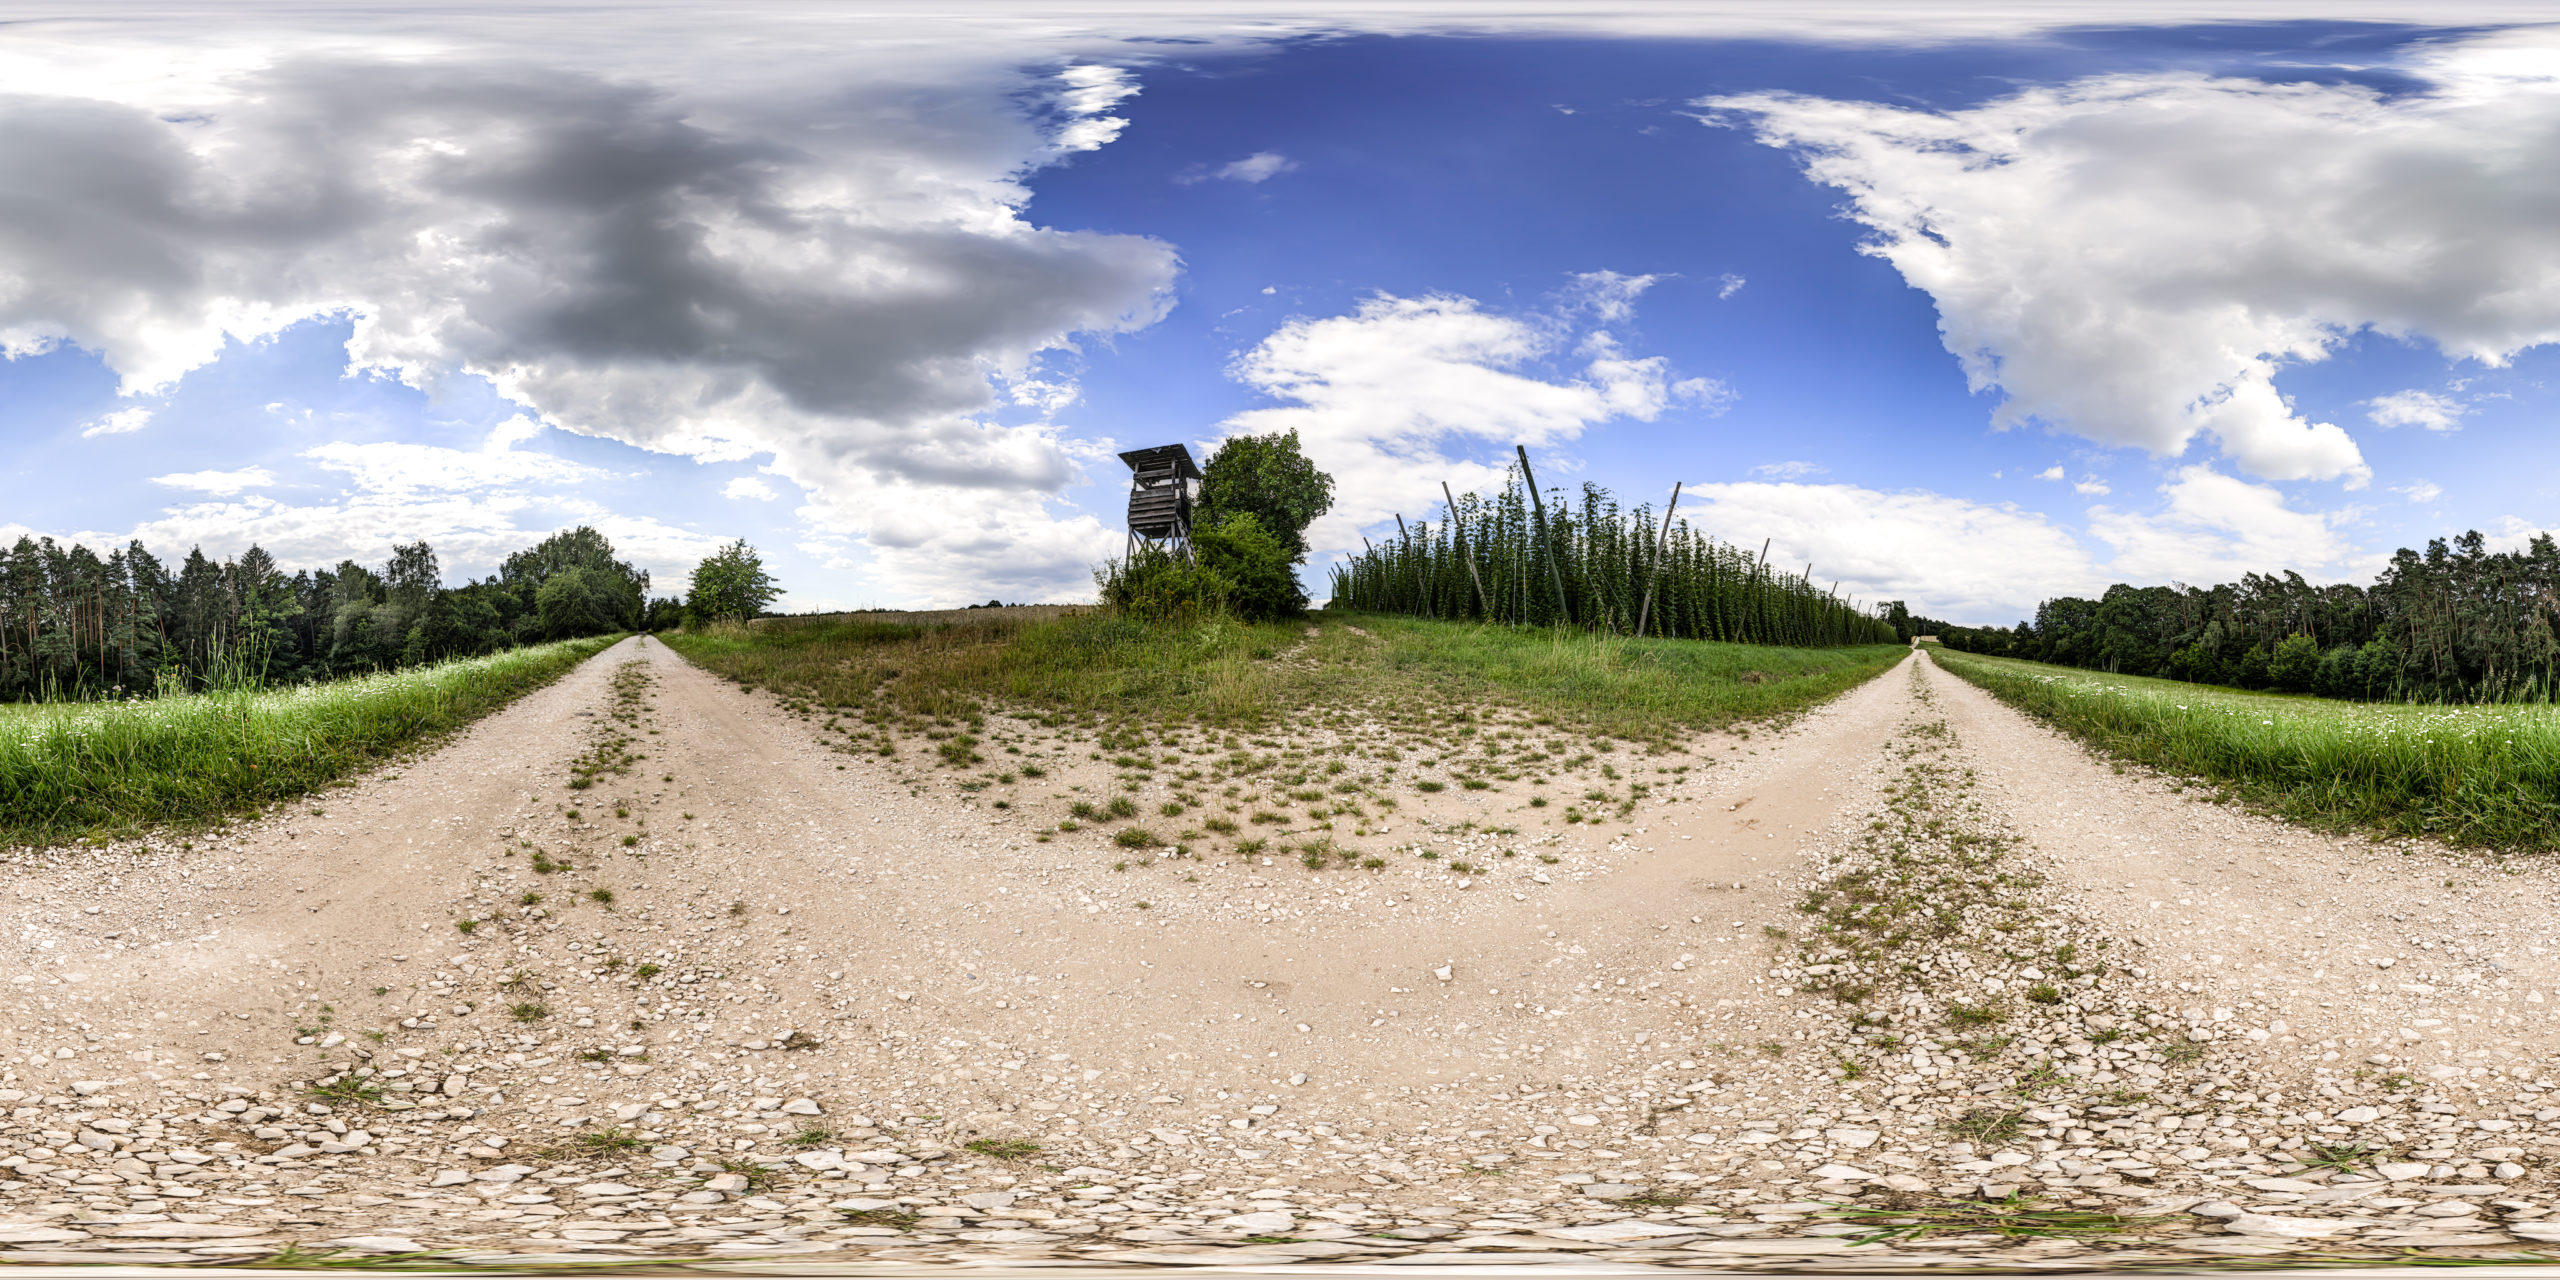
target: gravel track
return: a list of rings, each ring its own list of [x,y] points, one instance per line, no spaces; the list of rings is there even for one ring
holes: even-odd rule
[[[1237,1262],[1511,1250],[1717,1266],[1845,1249],[1822,1204],[2023,1191],[2057,1205],[2168,1216],[2085,1245],[1953,1243],[1960,1255],[2089,1261],[2368,1245],[2487,1250],[2545,1237],[2553,1106],[2551,871],[2294,830],[2113,767],[1918,659],[1775,730],[1690,743],[1685,772],[1619,822],[1568,825],[1502,791],[1409,797],[1377,820],[1381,840],[1431,842],[1447,859],[1309,871],[1282,857],[1140,858],[1093,829],[1043,840],[1068,796],[1108,792],[1110,765],[1028,722],[993,733],[1054,764],[1042,797],[1005,810],[951,794],[932,766],[847,752],[788,710],[633,639],[422,757],[208,839],[17,852],[0,869],[8,993],[0,1028],[0,1257],[181,1261],[260,1256],[285,1242],[587,1256],[882,1251],[903,1259],[1056,1254],[1143,1262],[1215,1247]],[[1861,842],[1911,806],[1917,765],[1964,784],[1932,795],[1928,832],[1978,831],[2010,916],[2112,959],[2070,965],[1955,932],[1897,953],[1857,1025],[1797,905],[1859,864]],[[2001,1007],[2007,1046],[1978,1056],[1938,1021],[1965,1002]],[[2382,1173],[2306,1165],[2312,1145],[2377,1147]],[[2050,979],[2058,1004],[2008,998]],[[1948,1256],[1920,1241],[1884,1259]]]

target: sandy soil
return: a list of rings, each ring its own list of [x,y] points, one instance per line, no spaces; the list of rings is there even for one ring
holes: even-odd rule
[[[1918,659],[1772,732],[1703,738],[1673,758],[1584,743],[1572,786],[1645,776],[1653,789],[1623,817],[1571,823],[1520,786],[1419,793],[1355,716],[1267,745],[1180,735],[1136,771],[1073,730],[991,718],[978,749],[1041,771],[968,793],[922,751],[878,757],[813,713],[741,692],[644,639],[628,641],[426,756],[207,840],[18,852],[1,865],[3,1202],[59,1237],[0,1240],[25,1252],[84,1250],[82,1221],[249,1223],[261,1231],[194,1247],[248,1254],[271,1236],[566,1251],[902,1247],[1127,1248],[1148,1242],[1327,1237],[1480,1216],[1513,1234],[1630,1219],[1668,1224],[1608,1246],[1819,1252],[1838,1240],[1800,1233],[1806,1198],[2023,1188],[2067,1200],[2241,1212],[2392,1196],[2367,1238],[2441,1244],[2509,1242],[2547,1213],[2554,949],[2548,868],[2303,833],[2117,770]],[[1856,862],[1858,843],[1910,808],[1914,761],[1964,781],[1930,831],[1978,828],[2021,869],[2008,905],[2115,959],[2105,967],[1952,939],[1880,980],[1882,1024],[1817,991],[1801,901]],[[1125,794],[1165,833],[1225,813],[1240,829],[1180,857],[1113,844],[1116,822],[1057,830],[1070,805]],[[1333,786],[1331,806],[1250,822],[1302,792],[1264,778],[1214,790],[1212,757],[1255,754]],[[2401,1158],[2390,1177],[2304,1167],[2305,1144],[2364,1140]],[[1968,999],[2005,1009],[2012,1046],[1964,1049],[1938,1023]],[[525,1178],[590,1188],[581,1219],[551,1200],[505,1201]],[[1947,1126],[1996,1105],[2010,1127],[1965,1137]],[[1309,870],[1288,849],[1304,838],[1351,853]],[[2059,1003],[2009,1000],[2051,970]]]

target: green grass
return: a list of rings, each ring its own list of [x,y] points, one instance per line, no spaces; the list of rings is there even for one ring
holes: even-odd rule
[[[1418,707],[1417,694],[1445,703],[1497,701],[1602,734],[1641,739],[1794,713],[1888,670],[1906,651],[1890,645],[1805,649],[1617,637],[1326,610],[1306,622],[1251,625],[1224,619],[1150,627],[1099,611],[1054,618],[911,626],[866,619],[783,619],[661,636],[683,656],[723,676],[820,706],[856,711],[884,728],[913,729],[926,721],[975,718],[994,706],[1076,719],[1184,720],[1238,729],[1288,721],[1313,704]]]
[[[2300,696],[2254,694],[2181,682],[2109,675],[1938,649],[1931,654],[1946,670],[2109,753],[2169,772],[2209,780],[2278,815],[2314,826],[2430,837],[2457,844],[2538,851],[2560,848],[2560,709],[2547,704],[2471,705],[2352,703]]]
[[[554,643],[409,670],[282,690],[215,693],[126,703],[23,704],[0,707],[0,845],[58,843],[80,837],[123,837],[157,825],[197,826],[308,793],[460,727],[554,680],[619,637],[605,637]]]

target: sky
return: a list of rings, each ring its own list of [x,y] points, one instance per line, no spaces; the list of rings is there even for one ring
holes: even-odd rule
[[[0,25],[0,533],[231,556],[255,542],[294,568],[386,559],[393,542],[429,540],[455,583],[556,529],[591,523],[673,594],[702,555],[739,536],[762,550],[792,610],[1090,599],[1092,566],[1122,549],[1123,449],[1291,429],[1338,487],[1303,575],[1317,599],[1344,550],[1440,510],[1440,488],[1491,490],[1524,444],[1546,481],[1659,504],[1679,481],[1686,518],[1859,597],[1966,624],[2012,623],[2051,595],[2293,569],[2316,581],[2367,581],[2394,549],[2476,528],[2506,546],[2560,523],[2560,390],[2560,32],[2525,5],[2115,5],[2098,28],[2075,6],[1826,4],[1255,6],[991,2],[983,5],[71,6]]]

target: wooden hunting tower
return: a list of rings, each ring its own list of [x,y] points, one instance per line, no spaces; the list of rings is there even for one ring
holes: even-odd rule
[[[1194,506],[1203,475],[1183,444],[1171,444],[1121,453],[1119,457],[1131,468],[1133,475],[1128,507],[1128,553],[1134,555],[1141,540],[1153,548],[1188,560]]]

